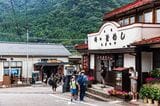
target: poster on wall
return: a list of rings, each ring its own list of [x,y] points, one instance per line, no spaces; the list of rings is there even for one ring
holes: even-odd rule
[[[89,62],[88,64],[89,60],[87,55],[86,55],[84,56],[83,57],[83,69],[87,71],[88,70],[88,66]]]

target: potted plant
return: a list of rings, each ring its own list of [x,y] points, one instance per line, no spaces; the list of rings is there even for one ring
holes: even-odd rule
[[[156,69],[151,71],[151,77],[156,78],[160,78],[160,69],[158,68]]]
[[[154,97],[154,104],[155,106],[159,106],[160,94],[160,89],[156,88],[155,94]]]
[[[148,99],[148,103],[151,104],[152,104],[152,94],[153,88],[151,86],[147,86],[148,96],[147,95]]]
[[[149,92],[148,91],[148,87],[145,85],[143,85],[143,86],[140,90],[139,94],[141,98],[142,98],[144,103],[147,103]]]

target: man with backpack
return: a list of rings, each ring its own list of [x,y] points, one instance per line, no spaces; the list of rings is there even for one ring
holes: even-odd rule
[[[87,76],[84,74],[85,72],[83,69],[78,77],[77,81],[78,81],[80,88],[80,93],[79,98],[80,96],[80,101],[84,101],[85,92],[87,88],[87,84],[88,80]]]

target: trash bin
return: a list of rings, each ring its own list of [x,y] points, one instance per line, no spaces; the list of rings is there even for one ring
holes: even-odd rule
[[[32,79],[31,84],[35,84],[35,80],[32,76]]]
[[[65,92],[69,92],[70,90],[70,86],[69,82],[70,84],[71,75],[67,75],[63,77],[63,83],[62,92],[64,93]]]

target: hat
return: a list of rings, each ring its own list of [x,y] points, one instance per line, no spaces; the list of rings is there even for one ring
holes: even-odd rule
[[[85,70],[81,70],[81,73],[85,73]]]

